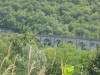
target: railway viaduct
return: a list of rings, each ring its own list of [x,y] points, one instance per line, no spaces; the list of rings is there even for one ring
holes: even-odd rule
[[[85,45],[85,49],[88,50],[96,50],[97,48],[100,44],[100,39],[92,39],[88,38],[76,37],[72,37],[62,36],[48,35],[38,35],[38,41],[40,41],[42,43],[53,46],[53,47],[57,47],[58,43],[61,42],[66,43],[70,43],[75,44],[77,49],[79,50],[83,50]],[[0,29],[0,32],[9,32],[6,30]]]
[[[75,44],[77,49],[79,50],[83,50],[83,46],[87,47],[86,48],[86,50],[96,50],[98,45],[100,45],[100,39],[95,39],[85,38],[71,37],[67,37],[63,36],[65,37],[51,35],[39,35],[38,37],[38,41],[40,41],[42,43],[53,46],[53,47],[57,47],[58,43],[61,42],[66,43],[70,43]]]

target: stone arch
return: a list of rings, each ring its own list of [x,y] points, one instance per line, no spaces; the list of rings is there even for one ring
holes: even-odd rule
[[[59,40],[56,40],[56,44],[58,48],[58,45],[63,41]]]
[[[80,50],[86,50],[87,49],[86,44],[87,43],[81,42],[77,45],[80,47]]]
[[[37,37],[37,42],[41,42],[41,41],[40,37]]]
[[[41,42],[40,39],[37,39],[37,42]]]
[[[44,45],[48,45],[51,46],[51,42],[50,39],[47,38],[43,40]]]
[[[73,44],[73,41],[67,41],[67,43],[72,44]]]

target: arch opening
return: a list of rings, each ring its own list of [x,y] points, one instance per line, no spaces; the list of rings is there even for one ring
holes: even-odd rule
[[[56,40],[57,47],[59,47],[59,44],[63,41],[59,40]]]
[[[73,44],[73,42],[71,41],[66,42],[69,44]]]
[[[44,42],[44,46],[45,45],[51,46],[51,42],[50,39],[44,39],[43,44]]]
[[[81,50],[87,50],[86,44],[82,42],[80,42],[79,45]]]
[[[37,39],[37,42],[41,42],[40,39]]]

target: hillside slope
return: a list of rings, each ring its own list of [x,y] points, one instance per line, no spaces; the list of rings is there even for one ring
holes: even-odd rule
[[[25,27],[25,26],[29,26],[33,29],[31,30],[35,30],[39,33],[37,34],[43,34],[48,35],[46,34],[52,35],[56,35],[73,36],[77,36],[93,38],[100,38],[100,0],[0,0],[0,28],[5,28],[10,29],[14,31],[21,32],[21,29]]]

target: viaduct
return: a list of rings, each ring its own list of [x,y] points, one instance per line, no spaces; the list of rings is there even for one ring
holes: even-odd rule
[[[77,49],[80,50],[85,50],[83,49],[90,50],[96,50],[98,46],[99,44],[100,46],[100,39],[94,39],[84,38],[80,38],[74,37],[76,38],[70,37],[65,37],[50,35],[39,35],[38,37],[38,41],[45,44],[53,46],[53,47],[57,47],[57,46],[59,42],[66,43],[70,43],[75,44]]]
[[[38,41],[40,41],[42,43],[53,46],[53,47],[57,47],[59,42],[68,43],[70,43],[75,44],[77,49],[80,50],[85,50],[83,49],[88,50],[96,50],[100,44],[100,39],[95,39],[85,38],[79,37],[81,38],[77,37],[69,37],[65,36],[61,37],[63,36],[48,35],[38,35]],[[9,32],[6,30],[0,29],[0,32]]]

